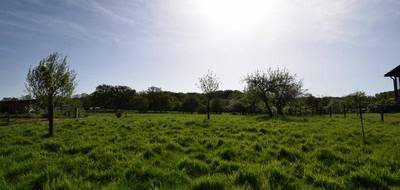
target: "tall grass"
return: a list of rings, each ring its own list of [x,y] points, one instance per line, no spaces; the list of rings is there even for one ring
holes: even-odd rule
[[[204,115],[158,114],[132,114],[119,118],[111,114],[102,114],[76,120],[57,120],[54,137],[50,138],[43,137],[47,130],[46,122],[22,123],[0,128],[0,189],[196,189],[346,189],[400,189],[400,114],[387,115],[385,122],[380,122],[377,115],[367,114],[365,125],[366,129],[367,145],[362,145],[359,121],[355,116],[345,119],[338,115],[333,117],[283,118],[270,119],[265,117],[251,116],[216,115],[209,121],[204,121]]]

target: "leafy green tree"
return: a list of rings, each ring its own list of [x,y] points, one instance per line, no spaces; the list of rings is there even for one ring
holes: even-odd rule
[[[379,108],[379,112],[386,112],[389,107],[393,107],[396,103],[394,96],[394,92],[388,92],[384,93],[380,93],[375,95],[375,108],[376,106],[378,110]]]
[[[182,104],[182,111],[187,112],[189,112],[193,114],[193,113],[199,109],[200,103],[198,99],[194,96],[188,95],[190,96],[187,96]]]
[[[216,98],[212,100],[211,103],[211,109],[214,113],[219,114],[223,112],[224,111],[224,107],[223,102],[220,98]]]
[[[130,105],[126,103],[136,94],[136,91],[127,86],[118,86],[106,85],[104,84],[102,85],[97,86],[95,91],[92,95],[93,103],[97,106],[108,109],[129,109]]]
[[[142,113],[144,113],[148,111],[149,107],[149,102],[148,100],[144,95],[140,94],[132,98],[131,103],[133,108],[138,111]]]
[[[76,73],[70,69],[67,63],[67,57],[63,57],[57,53],[52,53],[46,58],[41,60],[38,66],[29,69],[26,80],[26,89],[31,96],[40,100],[43,104],[46,103],[48,108],[48,118],[49,124],[48,135],[51,136],[53,135],[54,107],[54,102],[56,98],[67,98],[71,96],[76,86]]]
[[[254,73],[250,74],[245,78],[248,88],[256,90],[258,95],[264,102],[268,110],[269,115],[273,117],[272,107],[271,109],[270,103],[274,104],[278,115],[283,115],[283,110],[287,103],[293,100],[298,96],[303,93],[302,85],[302,81],[296,79],[296,75],[291,74],[285,69],[272,69],[270,68],[265,71],[257,71]]]
[[[210,119],[210,102],[213,97],[214,93],[219,89],[220,83],[218,79],[215,74],[211,71],[209,70],[207,74],[202,77],[199,78],[199,88],[202,90],[206,97],[207,101],[206,107],[207,111],[207,119]]]
[[[171,109],[172,105],[171,97],[169,96],[167,92],[163,92],[161,88],[157,87],[149,87],[147,91],[146,92],[146,97],[148,98],[149,102],[149,109],[153,111],[157,111],[161,112],[163,111],[167,111]]]

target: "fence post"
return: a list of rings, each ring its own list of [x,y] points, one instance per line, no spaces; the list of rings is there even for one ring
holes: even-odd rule
[[[363,144],[364,144],[365,146],[366,142],[365,138],[364,125],[362,112],[361,103],[358,103],[359,113],[361,123],[362,135]]]
[[[347,110],[346,109],[346,105],[343,105],[343,110],[344,118],[346,118]]]
[[[332,118],[332,107],[329,107],[329,110],[330,118]]]
[[[8,105],[7,119],[7,126],[10,125],[11,115],[11,107],[12,106]]]
[[[382,105],[381,110],[381,114],[380,112],[381,118],[382,123],[384,120],[384,109]]]
[[[75,109],[75,119],[79,119],[79,109],[77,106]]]
[[[7,112],[7,127],[10,123],[10,112]]]

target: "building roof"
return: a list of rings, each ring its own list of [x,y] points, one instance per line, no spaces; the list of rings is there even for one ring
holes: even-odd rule
[[[389,72],[384,75],[386,77],[400,77],[400,65],[398,66]]]
[[[38,102],[38,100],[34,99],[30,99],[32,100],[4,100],[0,101],[0,105],[22,105],[20,104],[26,105],[33,104]]]

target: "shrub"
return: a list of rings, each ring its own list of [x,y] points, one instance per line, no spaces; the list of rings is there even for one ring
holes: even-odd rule
[[[119,110],[117,111],[116,111],[115,115],[117,118],[121,118],[123,114],[123,112]]]

